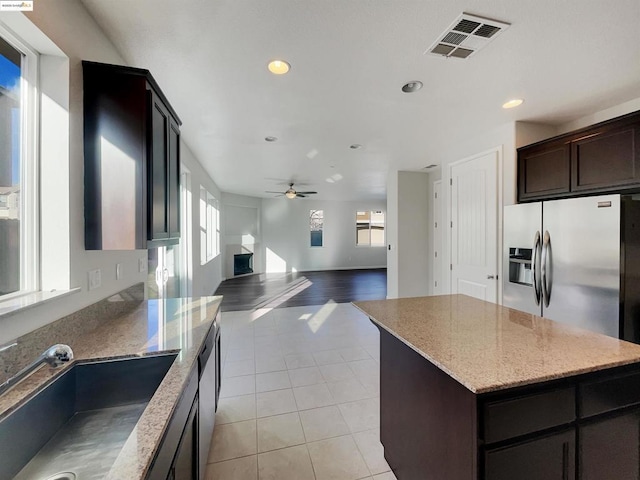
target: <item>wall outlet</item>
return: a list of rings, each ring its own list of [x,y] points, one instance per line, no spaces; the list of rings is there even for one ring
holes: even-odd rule
[[[117,264],[116,265],[116,280],[120,280],[122,275],[122,265],[123,264],[119,263]]]
[[[138,264],[139,270],[140,273],[145,272],[147,268],[147,259],[145,258],[139,258]]]
[[[88,272],[88,288],[89,290],[93,290],[99,288],[101,285],[101,271],[100,269],[96,269]]]

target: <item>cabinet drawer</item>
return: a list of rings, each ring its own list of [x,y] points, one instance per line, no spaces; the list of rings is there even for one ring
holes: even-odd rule
[[[485,457],[484,480],[573,480],[575,476],[575,430],[570,430],[504,448],[486,451]]]
[[[637,371],[602,380],[583,383],[579,385],[579,415],[581,418],[588,417],[635,405],[640,405],[640,372]]]
[[[569,387],[510,399],[486,403],[483,408],[484,426],[484,439],[486,443],[496,442],[569,423],[575,420],[576,416],[575,407],[575,387]]]

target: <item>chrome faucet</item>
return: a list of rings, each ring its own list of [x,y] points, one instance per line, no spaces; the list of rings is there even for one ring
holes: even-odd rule
[[[29,365],[21,370],[15,375],[0,385],[0,395],[21,381],[43,363],[46,363],[55,368],[60,366],[68,362],[73,359],[73,350],[67,345],[61,344],[57,344],[50,347],[44,352],[33,362]]]

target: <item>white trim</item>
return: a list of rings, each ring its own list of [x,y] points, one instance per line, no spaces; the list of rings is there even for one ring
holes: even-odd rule
[[[199,185],[199,221],[200,243],[200,265],[204,266],[222,254],[221,244],[220,217],[220,201],[203,185]],[[201,210],[203,199],[205,209],[204,213],[206,226],[205,230],[205,241],[204,250],[205,254],[203,259],[202,230],[202,218],[203,213]]]
[[[442,234],[443,224],[442,220],[443,218],[443,208],[446,202],[443,202],[443,183],[441,179],[432,182],[432,200],[437,188],[435,187],[439,186],[440,193],[440,197],[439,201],[440,205],[440,211],[438,217],[441,220],[438,229],[440,236],[440,243],[441,251],[439,252],[440,256],[438,262],[434,261],[436,249],[436,228],[434,224],[436,216],[436,202],[433,203],[433,213],[432,224],[429,229],[433,232],[431,254],[431,258],[434,262],[433,264],[432,281],[429,290],[435,294],[435,281],[440,280],[439,293],[443,292],[445,283],[443,279],[443,260],[444,256],[443,253],[444,239]],[[437,264],[440,263],[440,271],[437,273]]]
[[[192,297],[193,275],[193,243],[192,239],[193,235],[192,214],[193,210],[192,201],[192,190],[191,173],[189,169],[181,164],[180,183],[181,207],[181,222],[180,259],[180,288],[182,297]]]
[[[381,248],[379,247],[387,248],[387,217],[386,210],[379,209],[375,210],[366,210],[356,209],[356,220],[355,224],[356,232],[355,248]],[[379,212],[383,214],[384,218],[383,231],[384,241],[380,244],[371,244],[371,232],[372,222],[371,217],[368,224],[369,226],[369,244],[358,244],[358,229],[357,231],[358,220],[357,218],[358,212],[365,212],[367,211],[371,214],[375,212]]]
[[[25,61],[21,63],[21,90],[20,111],[21,115],[20,164],[21,175],[20,188],[20,245],[21,249],[20,268],[20,293],[25,294],[40,290],[39,217],[39,123],[39,92],[38,88],[39,54],[34,50],[5,25],[0,22],[0,36],[13,47],[24,55]]]
[[[308,228],[309,228],[308,232],[309,236],[308,239],[309,241],[308,248],[313,249],[320,249],[325,248],[325,219],[324,214],[325,208],[319,209],[309,209],[309,213],[307,217],[308,219]],[[317,212],[322,211],[322,229],[320,230],[322,233],[322,245],[311,245],[311,218],[312,212]]]
[[[42,304],[51,302],[56,299],[63,298],[82,291],[81,287],[77,287],[70,290],[58,290],[33,292],[27,293],[10,298],[2,297],[2,301],[0,301],[0,318],[18,313],[31,308],[41,306]]]
[[[361,266],[339,267],[333,267],[315,268],[311,270],[293,270],[273,272],[255,272],[239,275],[224,278],[222,281],[229,280],[242,277],[256,275],[270,275],[298,273],[305,273],[321,271],[336,271],[359,270],[384,269],[387,269],[387,265],[383,265],[379,266]]]

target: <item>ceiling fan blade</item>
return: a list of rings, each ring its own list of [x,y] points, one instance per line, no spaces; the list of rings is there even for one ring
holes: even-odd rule
[[[302,198],[306,198],[308,196],[300,193],[296,193],[296,197]]]
[[[317,194],[317,192],[313,191],[304,191],[300,192],[296,192],[299,194],[301,194],[308,195]]]
[[[283,192],[273,191],[265,191],[265,193],[281,194],[283,194]]]

